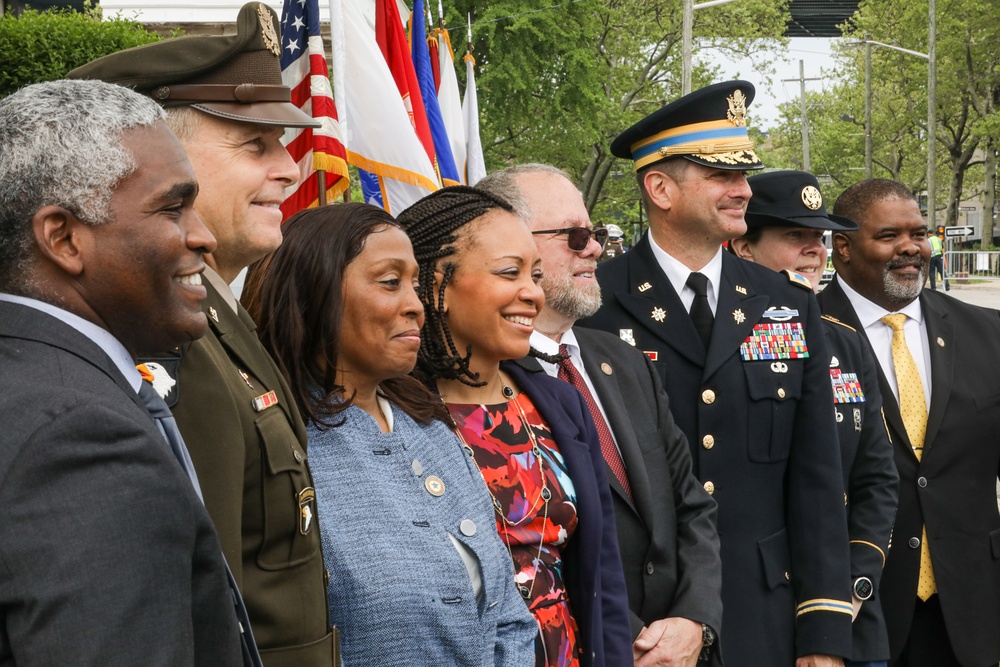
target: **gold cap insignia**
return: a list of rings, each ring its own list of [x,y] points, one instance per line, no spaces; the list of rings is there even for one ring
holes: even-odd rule
[[[727,111],[727,119],[735,126],[746,126],[746,97],[741,90],[737,89],[731,96],[727,97],[729,107]]]
[[[274,28],[271,15],[263,4],[258,4],[257,11],[260,23],[264,44],[267,49],[271,51],[274,56],[279,57],[281,54],[280,42]]]
[[[822,196],[819,190],[815,187],[811,185],[807,185],[802,189],[801,196],[804,205],[809,209],[813,211],[820,209],[823,203]]]

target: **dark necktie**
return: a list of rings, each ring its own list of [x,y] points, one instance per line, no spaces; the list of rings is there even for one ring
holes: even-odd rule
[[[621,455],[614,441],[609,427],[594,398],[580,373],[570,360],[568,346],[564,344],[560,344],[559,352],[564,358],[559,364],[557,377],[573,385],[583,397],[594,422],[599,438],[602,454],[610,469],[623,488],[629,499],[633,499],[629,481]]]
[[[687,279],[686,285],[694,291],[695,296],[690,309],[690,316],[695,328],[701,339],[706,350],[709,346],[714,318],[707,296],[708,278],[703,274],[696,272],[692,272]]]
[[[193,463],[170,409],[156,391],[150,382],[143,380],[138,394],[140,399],[169,445],[173,453],[188,476],[197,495],[203,501],[202,494]],[[240,629],[240,637],[244,665],[248,667],[263,667],[253,635],[247,611],[233,575],[223,555],[233,605],[235,610]]]

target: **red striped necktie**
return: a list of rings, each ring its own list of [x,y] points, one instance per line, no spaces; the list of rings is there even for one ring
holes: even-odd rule
[[[593,396],[580,373],[573,364],[569,356],[568,346],[560,343],[559,354],[565,358],[560,363],[557,377],[573,385],[583,397],[595,424],[599,439],[603,456],[610,469],[623,488],[629,499],[633,500],[631,488],[621,455],[613,439],[610,429]]]

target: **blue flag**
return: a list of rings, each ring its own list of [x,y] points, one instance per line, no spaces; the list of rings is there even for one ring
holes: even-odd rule
[[[415,0],[411,16],[412,36],[412,59],[422,94],[426,113],[431,131],[440,174],[446,185],[461,184],[461,180],[456,166],[438,102],[436,86],[427,45],[424,21],[425,12],[423,0]]]

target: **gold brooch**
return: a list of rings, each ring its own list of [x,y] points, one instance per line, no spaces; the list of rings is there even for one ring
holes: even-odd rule
[[[728,106],[727,115],[727,119],[735,126],[746,126],[746,96],[737,88],[731,96],[727,97]]]
[[[821,208],[823,202],[821,193],[817,188],[811,185],[807,185],[802,189],[801,196],[804,205],[810,210],[815,211]]]

